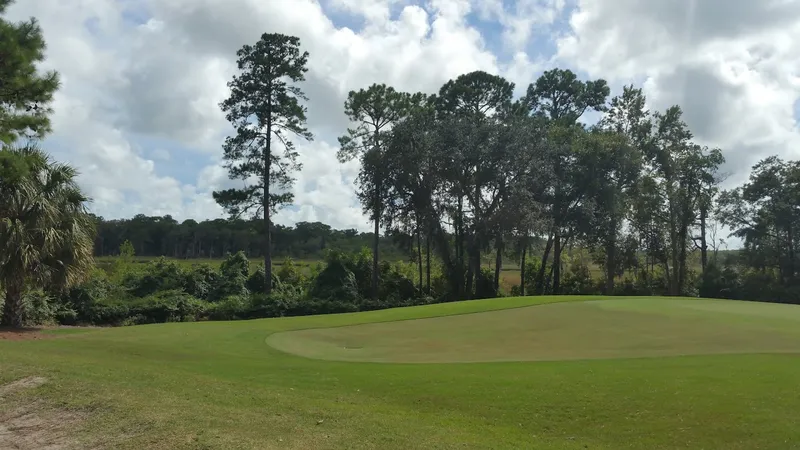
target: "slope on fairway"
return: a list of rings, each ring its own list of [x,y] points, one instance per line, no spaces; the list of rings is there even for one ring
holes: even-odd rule
[[[743,353],[780,353],[800,351],[800,306],[714,300],[687,300],[656,298],[630,298],[549,304],[461,315],[338,327],[289,331],[271,335],[267,341],[272,347],[285,352],[316,359],[348,361],[422,363],[559,360]]]

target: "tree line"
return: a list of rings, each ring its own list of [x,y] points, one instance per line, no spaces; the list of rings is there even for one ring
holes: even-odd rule
[[[435,258],[442,265],[452,299],[480,298],[479,285],[488,283],[497,291],[503,259],[510,254],[521,262],[519,294],[562,294],[565,249],[577,246],[588,250],[604,272],[602,292],[613,295],[617,281],[626,276],[641,284],[661,284],[664,295],[696,294],[699,281],[717,261],[721,241],[715,231],[724,224],[744,241],[744,249],[731,264],[758,271],[782,288],[793,289],[797,284],[796,228],[799,214],[797,164],[772,157],[756,164],[749,182],[737,190],[721,190],[723,151],[698,144],[676,104],[662,111],[650,111],[643,90],[628,85],[614,98],[605,80],[581,80],[571,71],[558,68],[546,71],[516,98],[516,86],[502,77],[477,70],[446,81],[436,93],[403,92],[381,83],[350,92],[343,107],[351,125],[340,138],[339,160],[361,162],[357,185],[357,197],[374,224],[372,295],[378,292],[379,232],[409,235],[419,261]],[[244,46],[238,53],[241,72],[230,82],[231,97],[221,105],[238,132],[226,141],[224,155],[232,178],[260,180],[246,188],[215,193],[215,199],[235,217],[250,209],[261,215],[268,230],[270,213],[291,200],[291,170],[299,169],[291,136],[312,140],[305,124],[304,94],[297,84],[303,81],[309,54],[301,51],[299,38],[265,33],[255,46]],[[582,119],[590,110],[602,115],[598,122],[588,126]],[[482,263],[489,254],[495,259],[494,269],[486,272]],[[265,265],[270,265],[270,242],[265,243]],[[699,253],[699,271],[689,264]]]
[[[94,217],[96,230],[94,256],[119,256],[122,244],[126,241],[130,242],[136,255],[150,257],[164,256],[181,259],[223,259],[230,253],[241,251],[250,259],[264,257],[264,234],[256,219],[220,219],[197,221],[190,219],[180,222],[169,216],[148,216],[140,214],[132,218],[107,220],[98,216]],[[360,232],[355,229],[338,230],[320,222],[300,222],[291,227],[273,223],[271,229],[271,244],[273,256],[282,258],[289,257],[301,260],[321,260],[326,250],[335,250],[347,252],[357,252],[372,243],[372,234]],[[405,259],[409,256],[408,237],[395,234],[381,235],[381,249],[391,261]]]

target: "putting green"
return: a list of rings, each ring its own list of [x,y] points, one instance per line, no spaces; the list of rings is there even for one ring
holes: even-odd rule
[[[419,363],[555,360],[745,353],[783,353],[800,352],[800,306],[717,300],[695,300],[652,298],[627,298],[621,299],[549,304],[512,309],[434,318],[282,332],[269,336],[267,343],[278,350],[314,359],[371,362]]]

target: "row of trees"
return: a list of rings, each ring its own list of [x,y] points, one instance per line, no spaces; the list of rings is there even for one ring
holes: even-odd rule
[[[797,183],[795,164],[771,158],[756,165],[751,182],[735,191],[720,192],[722,151],[696,144],[677,104],[663,111],[649,111],[643,92],[629,85],[613,99],[605,80],[581,80],[569,70],[552,69],[530,84],[521,98],[514,98],[515,85],[499,76],[476,70],[446,82],[436,94],[402,92],[380,83],[350,93],[343,108],[352,125],[340,139],[340,161],[360,160],[357,195],[374,224],[372,294],[378,293],[379,232],[409,237],[419,262],[435,258],[444,268],[452,299],[477,298],[479,281],[488,277],[497,290],[503,259],[510,254],[522,262],[520,294],[561,293],[564,249],[571,247],[589,248],[604,272],[604,292],[613,294],[616,280],[627,274],[642,282],[663,282],[668,295],[683,295],[695,289],[692,255],[699,252],[700,270],[704,275],[720,245],[714,233],[719,223],[729,226],[745,241],[746,267],[779,271],[776,281],[787,287],[796,283],[795,229],[797,222],[797,194],[776,183]],[[255,46],[245,46],[238,52],[240,73],[229,84],[232,96],[221,105],[238,132],[226,141],[224,154],[232,178],[257,181],[244,188],[214,193],[217,200],[235,217],[250,210],[262,216],[267,231],[271,212],[291,201],[291,170],[299,168],[290,136],[312,139],[305,126],[305,96],[296,84],[303,80],[308,54],[301,52],[299,38],[265,33]],[[603,114],[599,122],[589,127],[580,120],[590,110]],[[482,263],[490,253],[495,261],[493,273],[483,273]],[[269,271],[271,244],[265,244],[265,264]],[[536,270],[526,271],[532,258]]]
[[[608,100],[609,89],[604,80],[581,81],[569,70],[553,69],[528,86],[524,96],[514,99],[514,84],[498,76],[479,71],[466,74],[445,83],[436,95],[401,93],[380,84],[351,93],[344,109],[357,125],[343,140],[342,154],[352,154],[350,143],[360,142],[362,167],[358,188],[364,209],[387,229],[403,229],[426,237],[444,266],[455,298],[473,298],[483,252],[496,253],[493,281],[497,287],[505,247],[515,246],[524,262],[533,238],[545,242],[535,279],[536,294],[561,293],[562,255],[569,244],[592,248],[604,270],[606,291],[613,292],[615,280],[628,269],[638,277],[664,276],[670,295],[685,294],[689,271],[689,255],[696,244],[707,264],[707,233],[712,205],[721,177],[718,170],[724,160],[720,150],[696,145],[677,105],[662,112],[649,112],[643,92],[628,85],[620,96]],[[604,112],[601,122],[588,127],[579,121],[586,111]],[[390,127],[379,129],[376,125],[378,117],[394,117]]]
[[[264,234],[257,220],[234,219],[230,220],[221,219],[201,221],[190,219],[180,222],[169,216],[146,216],[141,214],[129,219],[104,220],[100,217],[95,217],[97,232],[94,248],[94,256],[116,256],[122,242],[130,241],[138,256],[167,256],[175,258],[223,258],[229,253],[242,251],[250,258],[264,257]],[[372,233],[359,233],[356,229],[337,230],[319,222],[300,222],[291,227],[274,224],[271,228],[273,256],[282,258],[291,257],[296,259],[313,260],[322,259],[325,250],[331,249],[349,252],[359,251],[372,243]],[[403,248],[401,236],[381,236],[381,247],[391,261],[405,259],[409,252]]]

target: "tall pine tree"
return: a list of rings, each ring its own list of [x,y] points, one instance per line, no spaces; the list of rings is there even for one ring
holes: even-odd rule
[[[21,137],[41,138],[51,131],[49,115],[52,111],[50,105],[54,92],[59,88],[59,78],[57,72],[38,73],[36,64],[44,59],[44,53],[46,46],[41,30],[35,17],[23,22],[13,23],[0,18],[0,142],[9,145]],[[0,0],[0,15],[5,14],[13,0]]]
[[[235,129],[237,134],[227,138],[223,147],[225,164],[231,178],[245,181],[245,187],[214,192],[214,199],[234,217],[249,213],[255,216],[263,215],[264,235],[265,293],[270,294],[272,274],[271,259],[270,216],[280,207],[292,202],[293,196],[290,190],[294,180],[291,176],[291,171],[300,169],[295,148],[289,136],[295,136],[311,141],[313,137],[306,127],[306,109],[299,100],[308,100],[299,88],[288,83],[304,81],[308,52],[300,52],[300,42],[297,37],[265,33],[255,45],[245,45],[237,52],[239,73],[228,84],[232,94],[220,106]],[[282,147],[282,151],[278,151],[275,146]]]

